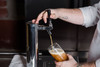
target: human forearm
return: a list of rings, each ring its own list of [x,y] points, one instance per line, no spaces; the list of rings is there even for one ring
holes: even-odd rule
[[[63,8],[59,8],[57,9],[51,9],[50,8],[51,12],[50,18],[55,19],[59,18],[60,19],[74,24],[82,25],[83,23],[83,18],[84,20],[83,15],[80,9],[69,9]],[[33,23],[39,23],[39,22],[42,18],[46,24],[47,20],[47,16],[48,17],[46,10],[43,11],[39,14],[37,18],[32,20]]]
[[[80,9],[70,9],[58,8],[60,9],[55,9],[55,11],[56,11],[58,15],[57,15],[59,19],[61,19],[65,21],[67,21],[74,24],[82,25],[83,23],[83,18],[84,20],[82,13]]]

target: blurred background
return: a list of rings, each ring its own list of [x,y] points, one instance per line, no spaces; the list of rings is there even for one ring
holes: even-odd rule
[[[12,58],[15,54],[20,54],[25,55],[26,51],[26,31],[25,24],[26,22],[31,20],[37,17],[40,12],[48,8],[75,8],[84,7],[90,5],[92,5],[98,2],[100,0],[0,0],[0,66],[3,67],[8,67],[9,64]],[[59,19],[55,20],[52,20],[52,21],[54,28],[52,31],[52,35],[53,39],[54,42],[58,42],[63,49],[67,52],[81,52],[88,53],[89,47],[94,33],[95,27],[96,26],[92,27],[86,28],[82,26],[74,25],[69,23],[65,23],[65,22]],[[49,36],[46,31],[39,31],[38,36],[39,49],[40,53],[45,54],[47,51],[48,46],[50,45],[50,41]],[[41,21],[39,22],[43,24],[43,21]]]

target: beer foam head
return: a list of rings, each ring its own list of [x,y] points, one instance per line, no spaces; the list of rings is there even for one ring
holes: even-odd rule
[[[65,52],[62,50],[62,49],[56,48],[48,51],[52,54],[59,54],[57,53],[61,54]]]

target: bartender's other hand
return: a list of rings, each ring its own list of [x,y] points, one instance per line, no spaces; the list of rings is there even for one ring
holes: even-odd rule
[[[34,23],[38,24],[41,19],[43,19],[46,24],[47,22],[48,15],[45,9],[44,11],[43,11],[39,14],[37,18],[32,20],[32,23]],[[51,12],[50,18],[53,19],[57,19],[58,18],[57,14],[57,10],[55,9],[51,9],[50,8]]]
[[[69,60],[61,62],[56,62],[55,60],[56,67],[77,67],[77,63],[74,58],[70,55],[68,53]]]

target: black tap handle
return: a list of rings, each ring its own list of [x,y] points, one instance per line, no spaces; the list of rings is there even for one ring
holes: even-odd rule
[[[47,9],[48,18],[47,23],[49,23],[49,27],[47,29],[48,34],[52,34],[51,31],[53,28],[52,21],[50,17],[51,13],[51,10],[49,9]]]
[[[49,9],[45,10],[47,11],[48,17],[49,18],[50,18],[51,12],[51,10]]]
[[[51,13],[51,11],[52,10],[48,9],[46,10],[48,15],[48,19],[47,23],[51,24],[51,22],[52,22],[50,17]]]
[[[52,21],[50,17],[51,13],[51,11],[52,10],[48,9],[46,11],[48,15],[47,22],[47,24],[42,26],[43,25],[39,25],[38,28],[40,30],[47,30],[48,34],[52,34],[51,31],[53,28],[53,26]]]

